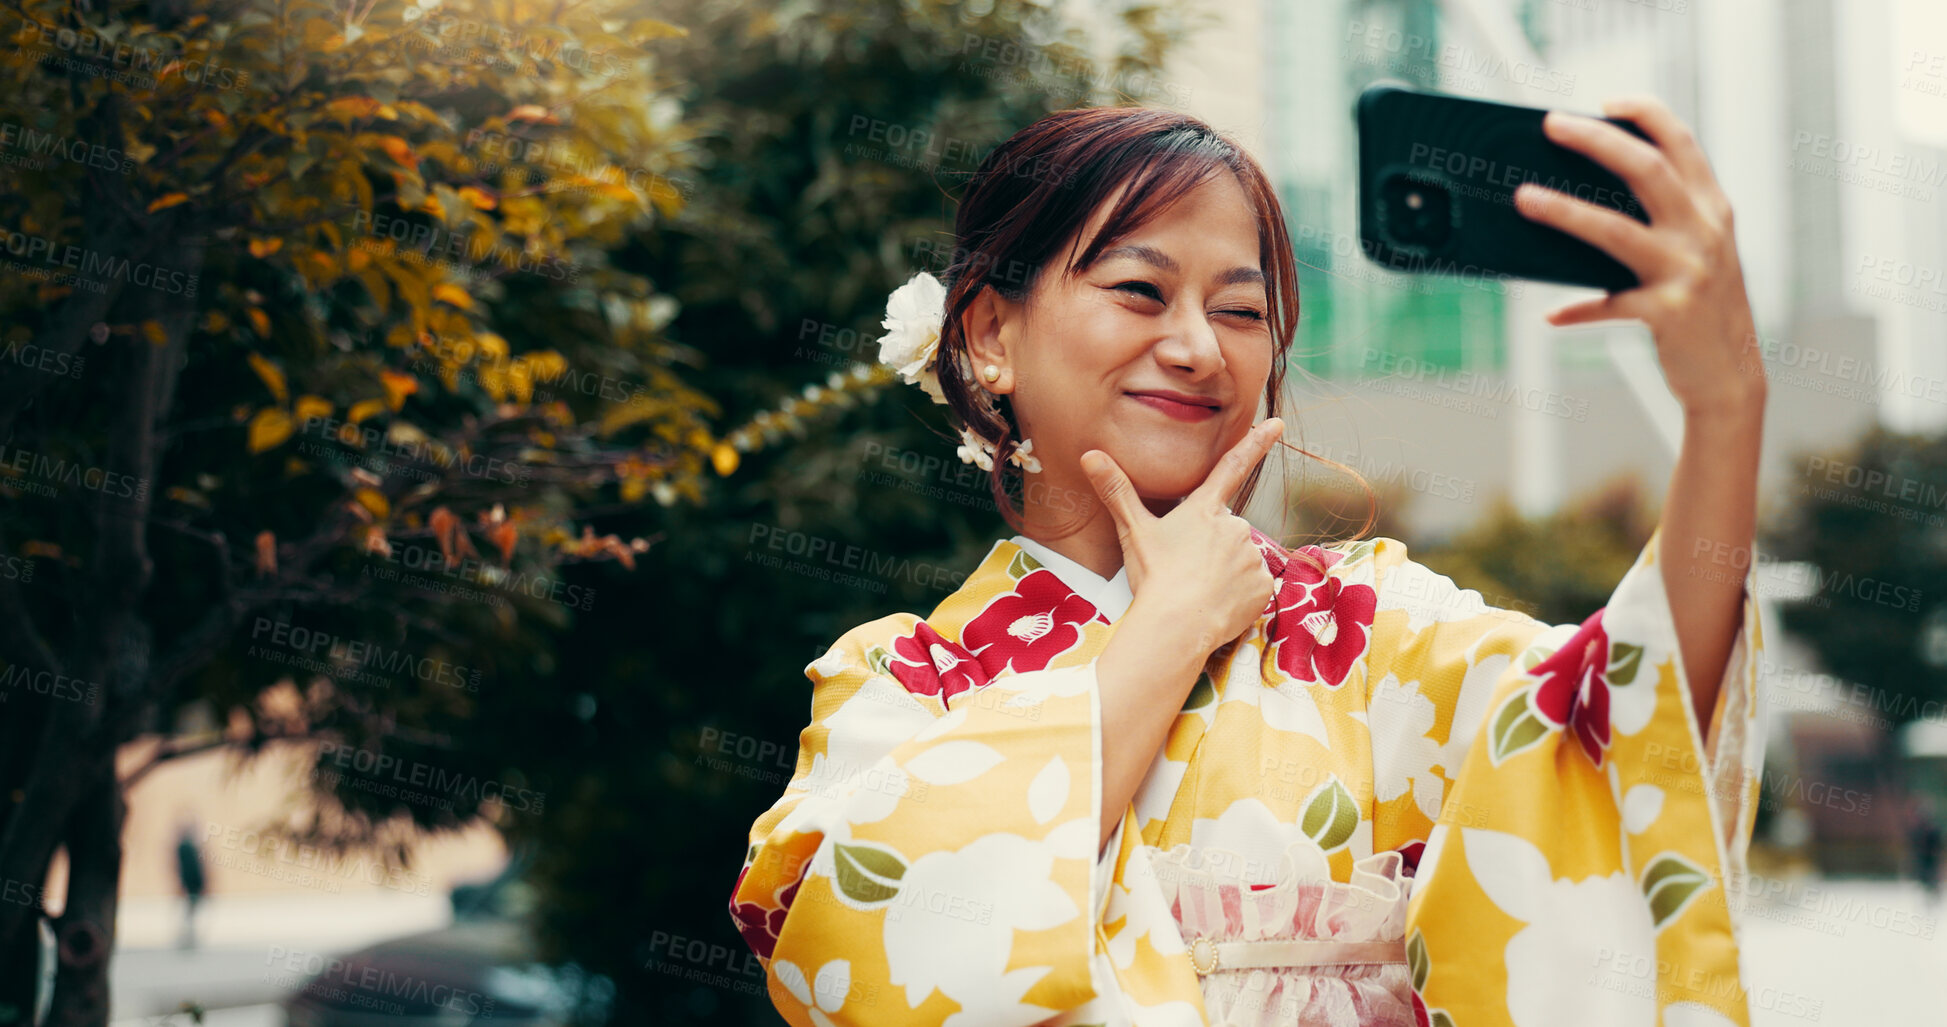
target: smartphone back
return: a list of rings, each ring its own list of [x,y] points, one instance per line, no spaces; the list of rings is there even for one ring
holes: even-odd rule
[[[1513,189],[1529,180],[1648,222],[1639,200],[1618,177],[1589,158],[1549,141],[1542,130],[1543,110],[1379,85],[1367,89],[1357,102],[1361,246],[1370,259],[1393,270],[1491,279],[1520,278],[1621,291],[1640,284],[1634,273],[1592,245],[1524,217],[1513,205]],[[1627,120],[1605,119],[1644,139],[1648,137]]]

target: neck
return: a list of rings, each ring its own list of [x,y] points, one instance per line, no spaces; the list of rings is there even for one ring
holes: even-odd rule
[[[1113,519],[1085,479],[1069,484],[1057,484],[1043,474],[1031,483],[1034,487],[1024,489],[1024,535],[1105,579],[1112,578],[1124,565],[1124,556]],[[1162,516],[1174,503],[1144,499],[1144,505],[1156,516]],[[1047,501],[1050,496],[1073,497],[1071,501],[1053,504]]]

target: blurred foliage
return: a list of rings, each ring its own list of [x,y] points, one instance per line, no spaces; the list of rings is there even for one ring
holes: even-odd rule
[[[1519,610],[1550,624],[1578,624],[1607,604],[1618,583],[1634,563],[1656,525],[1656,515],[1636,478],[1625,476],[1568,501],[1556,513],[1540,518],[1524,518],[1504,501],[1493,508],[1481,522],[1440,543],[1412,550],[1413,559],[1453,579],[1460,587],[1477,589],[1490,606]]]
[[[669,0],[656,13],[689,33],[656,53],[694,138],[686,154],[696,186],[680,216],[636,236],[613,257],[677,301],[666,335],[698,356],[685,379],[723,404],[719,420],[739,446],[754,433],[796,444],[755,449],[697,505],[661,510],[654,525],[669,541],[642,555],[637,575],[604,574],[599,598],[556,652],[558,687],[583,697],[575,708],[537,702],[517,717],[476,717],[467,727],[467,747],[502,753],[549,787],[546,816],[513,818],[507,829],[517,842],[534,843],[545,943],[613,977],[621,987],[617,1023],[777,1023],[753,959],[698,965],[675,953],[670,939],[696,940],[746,954],[726,910],[753,820],[782,793],[810,704],[804,667],[853,626],[901,610],[929,613],[1006,530],[978,473],[955,459],[941,410],[915,389],[888,389],[839,418],[805,416],[792,405],[825,394],[858,361],[873,362],[887,294],[917,271],[945,269],[955,197],[990,148],[1046,112],[1068,105],[1159,98],[1122,92],[1181,28],[1167,8],[1143,7],[1083,38],[1049,6],[1015,0],[987,4],[831,0],[775,5]],[[622,510],[597,526],[625,537],[648,529],[639,516]]]
[[[685,30],[621,3],[253,0],[197,12],[180,3],[19,1],[0,17],[10,49],[0,67],[0,139],[9,187],[0,197],[0,338],[7,360],[0,372],[0,552],[13,570],[0,585],[0,657],[7,671],[92,682],[99,703],[13,692],[0,728],[0,869],[10,879],[41,881],[57,845],[75,868],[60,931],[114,915],[116,747],[181,722],[216,726],[147,749],[157,761],[217,746],[254,751],[279,740],[312,739],[363,753],[354,772],[321,761],[314,812],[281,826],[309,842],[400,848],[413,829],[544,814],[548,786],[522,746],[469,746],[473,726],[585,711],[586,699],[555,685],[557,639],[613,566],[633,567],[663,531],[660,508],[703,499],[704,485],[783,433],[763,426],[717,434],[722,408],[687,375],[704,358],[666,333],[678,301],[618,255],[683,210],[694,133],[662,56]],[[79,960],[57,974],[54,1023],[89,1022],[100,1012],[102,962]],[[435,800],[403,802],[370,764],[377,758],[439,774]],[[0,906],[0,941],[30,945],[29,908]],[[634,510],[629,537],[595,532],[589,518]],[[835,403],[875,383],[869,374],[834,383],[817,398]],[[0,979],[0,1008],[19,1009],[20,973]],[[7,967],[33,967],[17,948],[0,953]],[[818,404],[797,396],[788,409],[815,416]]]
[[[1947,435],[1926,437],[1875,430],[1842,450],[1797,455],[1792,466],[1800,470],[1794,502],[1762,539],[1759,557],[1779,561],[1805,561],[1817,569],[1815,601],[1784,604],[1781,626],[1811,647],[1826,670],[1841,679],[1883,690],[1875,708],[1898,725],[1947,700],[1947,545]]]

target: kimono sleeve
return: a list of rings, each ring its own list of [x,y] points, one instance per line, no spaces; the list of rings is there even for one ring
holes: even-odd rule
[[[756,821],[730,907],[740,931],[765,966],[772,1001],[790,1024],[1027,1025],[1087,1003],[1096,993],[1092,963],[1105,884],[1098,870],[1101,720],[1093,664],[1010,674],[956,692],[947,669],[916,684],[909,665],[888,661],[895,640],[931,631],[911,614],[900,614],[851,631],[806,671],[814,686],[811,722],[802,730],[796,772],[781,798]]]
[[[1658,528],[1604,606],[1579,624],[1553,625],[1484,603],[1480,595],[1410,560],[1398,542],[1380,539],[1375,552],[1378,601],[1368,682],[1378,797],[1410,787],[1420,801],[1392,818],[1395,833],[1410,832],[1430,810],[1434,821],[1420,859],[1408,921],[1416,993],[1427,1009],[1462,1023],[1574,1023],[1592,1007],[1615,1013],[1608,1022],[1653,1024],[1686,1004],[1736,1023],[1748,1023],[1726,880],[1740,881],[1755,813],[1763,744],[1757,712],[1761,643],[1754,575],[1745,569],[1742,617],[1709,726],[1698,724],[1658,559]]]

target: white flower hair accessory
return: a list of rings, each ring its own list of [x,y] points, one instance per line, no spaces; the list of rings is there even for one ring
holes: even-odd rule
[[[969,428],[962,427],[960,434],[963,443],[956,451],[962,462],[973,464],[983,471],[992,471],[997,449],[993,443],[975,433]],[[1040,473],[1043,469],[1038,459],[1031,454],[1033,441],[1024,439],[1008,457],[1008,462],[1030,473]]]
[[[893,368],[907,384],[917,384],[935,403],[947,403],[939,382],[937,366],[947,295],[944,285],[929,273],[922,270],[890,294],[882,327],[887,331],[879,340],[879,361]],[[956,451],[962,461],[992,472],[997,446],[965,427],[960,432],[963,444]],[[1040,473],[1043,467],[1032,453],[1032,441],[1024,438],[1008,457],[1008,462],[1030,473]],[[968,370],[963,357],[959,357],[964,372]]]
[[[917,384],[937,403],[946,403],[939,384],[935,360],[943,326],[946,291],[943,285],[929,273],[922,271],[890,294],[882,326],[887,332],[879,340],[879,361],[893,367],[907,384]]]

